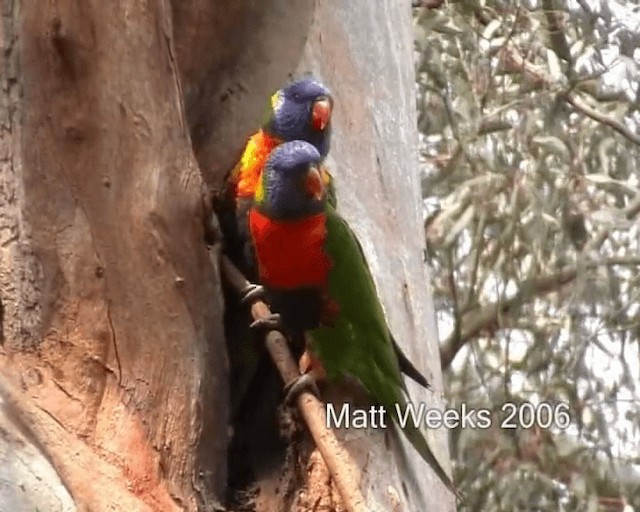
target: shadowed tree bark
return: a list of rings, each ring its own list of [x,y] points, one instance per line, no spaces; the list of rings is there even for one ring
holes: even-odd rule
[[[2,87],[0,150],[0,294],[2,321],[0,364],[0,444],[7,459],[33,460],[25,470],[13,465],[0,498],[14,510],[38,507],[53,510],[77,510],[215,510],[223,508],[227,483],[228,405],[228,365],[222,325],[223,304],[218,267],[203,242],[204,190],[218,186],[259,120],[266,97],[292,75],[312,71],[333,89],[336,99],[334,147],[330,164],[337,177],[341,207],[362,239],[396,336],[437,389],[441,390],[434,315],[421,255],[420,216],[409,6],[403,2],[295,2],[291,0],[220,2],[197,0],[106,3],[65,0],[38,5],[1,0]],[[362,490],[375,510],[453,510],[452,502],[430,471],[392,438],[387,446],[382,432],[345,442],[363,468]],[[45,475],[49,495],[21,491],[18,484],[24,471]],[[439,396],[422,396],[410,385],[414,398],[441,404]],[[298,510],[306,510],[313,488],[297,500]],[[390,466],[388,445],[397,454]]]

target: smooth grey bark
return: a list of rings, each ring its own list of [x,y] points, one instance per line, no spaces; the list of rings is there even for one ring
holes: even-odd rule
[[[5,402],[0,394],[0,510],[7,511],[25,511],[45,510],[49,512],[75,512],[76,508],[72,499],[53,467],[34,443],[29,433],[12,414],[10,405]]]
[[[427,269],[422,259],[425,242],[422,227],[422,208],[419,184],[417,115],[415,105],[412,30],[410,3],[403,1],[368,2],[364,0],[322,1],[317,2],[316,16],[298,72],[311,71],[329,85],[336,97],[334,132],[328,165],[335,175],[339,207],[358,235],[370,264],[391,328],[406,353],[432,384],[435,393],[426,392],[412,382],[407,381],[414,404],[425,402],[428,407],[444,407],[436,319]],[[360,455],[366,476],[363,486],[371,505],[379,510],[450,511],[455,509],[454,499],[409,444],[402,441],[402,450],[395,443],[394,464],[390,464],[389,455],[380,434],[374,435],[370,442],[354,441],[354,452]],[[429,439],[438,457],[446,468],[449,460],[446,431],[430,431]]]

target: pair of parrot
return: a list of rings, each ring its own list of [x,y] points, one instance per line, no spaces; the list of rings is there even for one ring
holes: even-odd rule
[[[271,318],[253,323],[257,327],[282,327],[295,339],[307,331],[311,340],[307,350],[312,366],[298,381],[288,384],[289,394],[296,393],[313,382],[312,375],[333,380],[348,376],[357,379],[374,399],[398,422],[395,404],[406,407],[408,394],[402,375],[404,373],[426,388],[430,385],[403,353],[391,334],[364,253],[353,231],[336,210],[336,200],[333,179],[322,163],[330,148],[332,99],[328,89],[312,78],[302,78],[277,91],[271,98],[267,118],[261,129],[250,138],[241,159],[227,180],[226,195],[234,200],[235,225],[225,230],[230,255],[253,282],[258,279],[262,286],[255,284],[248,287],[242,300],[247,302],[266,295],[274,313]],[[421,430],[408,421],[402,430],[410,442],[448,488],[456,493],[453,483],[432,452]]]
[[[261,180],[263,169],[273,149],[284,142],[299,139],[308,141],[315,146],[324,158],[328,154],[330,145],[331,127],[330,122],[333,105],[333,100],[327,89],[315,80],[303,79],[275,92],[271,97],[266,109],[262,127],[250,137],[240,159],[227,178],[222,196],[223,207],[220,220],[225,239],[225,249],[229,256],[251,282],[257,281],[259,277],[248,222],[248,213],[253,206],[255,193]],[[323,177],[328,187],[330,200],[335,207],[336,203],[331,175],[323,168]]]

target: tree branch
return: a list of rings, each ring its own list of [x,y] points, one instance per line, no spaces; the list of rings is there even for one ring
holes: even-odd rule
[[[360,472],[350,455],[337,439],[333,431],[326,427],[326,414],[324,405],[312,393],[302,392],[297,400],[297,406],[307,425],[314,441],[327,466],[344,502],[346,509],[350,512],[367,512],[367,507],[359,488],[360,480]],[[279,331],[270,331],[266,336],[265,341],[267,349],[283,381],[287,383],[300,376],[299,369],[292,356],[285,338]],[[239,296],[249,283],[243,275],[226,256],[221,255],[221,271],[226,281]],[[270,315],[270,311],[267,305],[261,301],[256,301],[251,307],[252,317],[256,320]]]
[[[578,271],[577,266],[573,265],[567,267],[559,272],[523,283],[519,290],[513,297],[490,304],[478,310],[471,311],[462,317],[461,327],[458,336],[455,332],[443,342],[440,349],[442,369],[448,368],[456,355],[466,343],[470,341],[483,331],[496,326],[499,316],[509,313],[511,309],[523,303],[527,298],[548,293],[557,290],[575,279]],[[597,233],[584,247],[581,253],[585,255],[598,251],[610,234],[610,228],[604,228]],[[592,268],[598,266],[631,265],[639,264],[636,258],[610,258],[605,260],[587,262],[585,268]],[[626,219],[631,220],[640,214],[640,197],[630,204],[624,211]]]
[[[563,25],[562,27],[563,21],[562,16],[558,13],[553,0],[543,0],[543,6],[545,17],[547,21],[550,40],[552,48],[558,57],[570,63],[571,61],[571,57],[569,45],[565,36],[565,31]]]
[[[596,261],[588,263],[587,266],[591,268],[599,266],[605,266],[609,267],[614,266],[632,266],[630,267],[640,266],[640,258],[636,257],[613,257],[600,261]]]
[[[555,291],[573,280],[577,274],[576,266],[571,266],[557,273],[523,283],[518,292],[511,298],[494,303],[478,310],[472,311],[464,315],[459,337],[451,336],[442,344],[440,352],[441,356],[441,364],[443,369],[448,368],[456,355],[466,343],[483,331],[496,326],[499,316],[508,314],[512,308],[521,304],[524,300],[533,295],[540,295]]]
[[[516,48],[509,44],[501,48],[507,70],[522,72],[524,77],[537,86],[543,85],[551,89],[559,85],[545,70],[528,61]],[[614,118],[607,115],[588,105],[575,93],[571,91],[566,91],[559,96],[579,112],[594,120],[611,128],[635,144],[640,145],[640,136],[629,129],[623,124]],[[483,24],[489,24],[492,18],[477,4],[475,12],[477,19]],[[556,33],[556,38],[555,45],[552,37],[553,50],[562,58],[565,53],[562,49],[562,44],[559,40],[560,36],[564,41],[564,34]],[[552,12],[549,20],[551,29],[556,30],[560,27],[553,24],[560,21],[556,18],[557,14]]]
[[[608,116],[586,104],[576,93],[566,93],[562,97],[577,110],[588,117],[607,126],[608,126],[635,144],[640,145],[640,136],[628,128],[623,124],[614,118]]]

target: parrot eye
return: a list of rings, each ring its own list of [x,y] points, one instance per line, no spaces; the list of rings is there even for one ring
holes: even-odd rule
[[[300,94],[298,93],[294,93],[293,97],[295,100],[299,100],[300,98]]]

